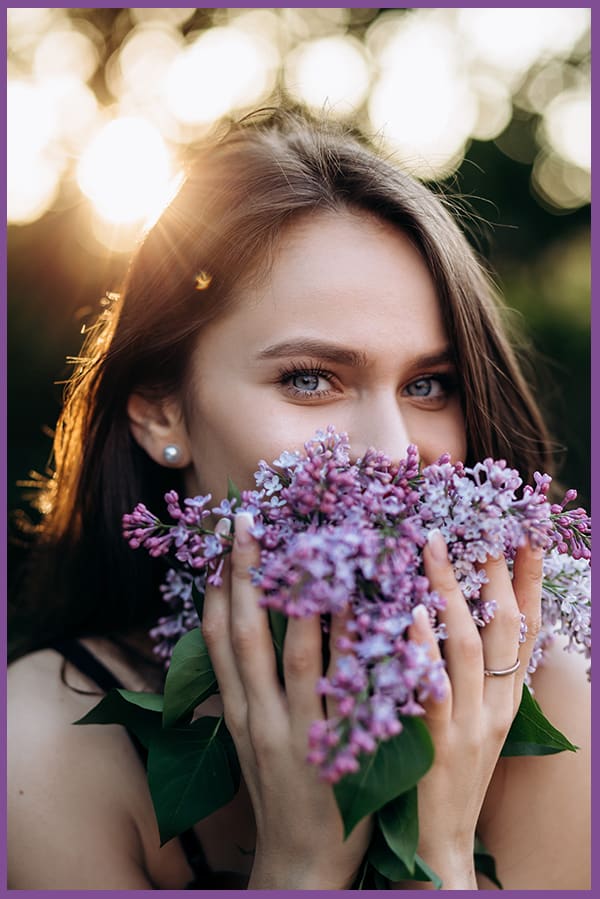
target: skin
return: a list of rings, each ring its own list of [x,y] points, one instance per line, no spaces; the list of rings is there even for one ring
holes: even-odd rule
[[[347,432],[356,457],[372,444],[398,459],[413,441],[427,464],[446,451],[459,460],[466,451],[463,419],[434,286],[423,260],[404,234],[368,215],[326,213],[298,221],[282,235],[269,276],[253,287],[240,287],[240,301],[200,333],[182,395],[154,404],[135,394],[128,401],[132,434],[159,465],[165,444],[178,444],[188,493],[212,493],[216,501],[226,494],[228,475],[241,487],[251,487],[258,459],[274,460],[283,449],[298,448],[318,429],[330,423]],[[497,761],[518,704],[523,676],[539,620],[541,559],[527,547],[519,551],[512,583],[503,560],[489,560],[484,594],[499,604],[494,621],[480,633],[471,619],[441,542],[433,535],[423,554],[426,574],[448,603],[441,616],[451,636],[443,645],[449,685],[445,701],[426,705],[426,718],[436,749],[436,762],[418,787],[421,828],[419,853],[443,879],[445,889],[493,888],[475,877],[471,860],[475,828],[494,855],[506,889],[586,889],[588,832],[585,811],[589,788],[587,754]],[[285,693],[278,683],[266,617],[247,573],[259,555],[244,515],[236,521],[234,546],[222,588],[207,590],[203,629],[220,686],[225,719],[237,745],[244,785],[235,801],[198,826],[210,864],[248,873],[250,889],[346,889],[352,884],[369,840],[370,821],[363,821],[345,843],[332,792],[305,762],[307,725],[324,713],[313,687],[321,671],[321,631],[317,620],[290,621],[284,651]],[[176,840],[156,851],[157,834],[139,764],[120,729],[113,729],[111,748],[116,764],[105,764],[94,728],[67,728],[65,724],[84,713],[81,696],[47,694],[58,664],[54,653],[38,653],[13,665],[14,716],[10,776],[13,815],[12,888],[107,888],[107,869],[120,889],[182,888],[190,874]],[[580,746],[589,746],[587,694],[581,664],[556,651],[535,683],[536,695],[551,720]],[[47,864],[37,882],[31,860],[50,839],[40,822],[53,820],[53,864],[63,866],[49,885]],[[50,730],[58,751],[37,759],[30,734],[43,722]],[[417,613],[410,635],[440,654],[429,626]],[[509,677],[486,678],[482,669],[510,667],[518,654],[522,666]],[[528,641],[518,646],[519,610],[527,615]],[[32,726],[17,712],[38,696]],[[85,840],[103,847],[101,866],[85,848]],[[59,848],[72,843],[80,849],[71,862]],[[234,853],[235,844],[255,848],[254,858]],[[554,827],[556,807],[570,828]],[[78,822],[77,831],[60,829],[62,819]],[[37,785],[30,772],[44,768],[44,780]],[[96,642],[93,649],[106,660],[108,648]],[[333,641],[345,622],[334,621]],[[120,673],[127,687],[138,688],[126,674]]]
[[[307,218],[287,231],[277,248],[277,260],[261,285],[242,289],[243,299],[228,313],[206,326],[200,335],[191,361],[185,395],[164,407],[167,429],[182,450],[181,466],[188,469],[188,488],[219,497],[226,494],[228,475],[241,487],[254,487],[252,474],[260,457],[271,461],[284,449],[300,448],[315,431],[331,423],[349,435],[354,456],[360,456],[371,444],[397,458],[404,453],[409,442],[417,440],[423,460],[434,461],[444,450],[461,459],[466,449],[463,419],[457,392],[445,389],[439,379],[454,376],[450,363],[431,361],[449,349],[434,287],[423,260],[404,234],[375,219],[349,214]],[[336,362],[313,350],[286,351],[285,345],[313,342],[364,354],[364,365]],[[165,433],[140,433],[136,435],[161,462]],[[315,367],[324,369],[322,375],[309,374]],[[284,383],[282,367],[291,373]]]

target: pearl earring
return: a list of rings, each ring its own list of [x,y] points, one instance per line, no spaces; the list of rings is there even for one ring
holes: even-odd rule
[[[176,465],[179,461],[181,457],[181,451],[180,447],[174,444],[169,444],[164,447],[163,452],[163,457],[166,463],[170,465]]]

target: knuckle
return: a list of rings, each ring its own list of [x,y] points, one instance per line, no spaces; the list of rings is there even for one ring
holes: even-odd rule
[[[542,628],[542,620],[541,613],[539,612],[535,614],[528,614],[526,618],[527,632],[527,637],[533,641],[538,637]]]
[[[228,707],[224,702],[224,717],[225,725],[236,745],[243,739],[247,731],[246,707],[237,702],[233,707]]]
[[[284,654],[284,662],[286,670],[290,675],[303,676],[312,671],[313,667],[313,659],[312,654],[307,647],[300,646],[296,646],[288,649]]]
[[[463,737],[462,746],[462,750],[465,760],[469,761],[470,765],[475,766],[482,753],[482,742],[480,734],[475,730],[467,729]]]
[[[233,648],[236,653],[241,656],[247,656],[252,652],[257,642],[257,635],[254,628],[246,624],[238,623],[233,629],[231,639]]]
[[[541,560],[533,559],[524,559],[517,555],[514,569],[515,581],[520,584],[529,591],[533,590],[540,591],[543,578],[543,568]]]
[[[521,623],[520,613],[517,607],[512,607],[508,609],[504,609],[500,608],[496,613],[496,619],[501,622],[504,629],[511,634],[515,633],[518,634],[520,629]]]
[[[452,568],[448,566],[449,567],[439,574],[437,578],[431,580],[432,585],[436,591],[440,593],[447,600],[455,594],[457,590],[457,582]]]
[[[496,742],[503,742],[511,726],[514,716],[512,706],[495,712],[490,724],[491,736]]]
[[[482,659],[482,646],[481,641],[477,633],[464,633],[457,636],[456,649],[466,665],[478,664]]]
[[[511,609],[507,616],[507,623],[510,627],[518,632],[521,625],[521,621],[520,612],[518,608],[511,608]]]
[[[257,723],[254,727],[251,721],[250,726],[251,741],[255,752],[256,758],[258,763],[267,763],[275,756],[280,754],[282,746],[281,734],[277,727],[265,727],[264,724]]]
[[[495,557],[488,557],[488,558],[484,566],[487,572],[502,572],[507,566],[505,557],[502,555]]]
[[[226,622],[224,616],[216,615],[209,615],[205,614],[201,622],[201,633],[208,647],[216,645],[219,640],[223,637],[226,631]]]
[[[232,578],[240,581],[247,582],[251,580],[251,572],[250,570],[252,563],[245,554],[238,553],[233,555],[231,563],[231,572]]]
[[[543,574],[542,567],[537,565],[534,567],[530,566],[526,566],[523,573],[528,584],[535,587],[541,586]]]

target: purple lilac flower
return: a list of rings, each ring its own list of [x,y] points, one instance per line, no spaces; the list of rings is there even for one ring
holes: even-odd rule
[[[554,548],[544,557],[543,570],[542,599],[542,628],[537,642],[542,648],[547,645],[552,636],[559,634],[568,637],[567,649],[580,651],[588,661],[591,656],[591,570],[588,557],[572,556]],[[536,663],[543,659],[543,653],[535,654]],[[536,667],[535,662],[529,668],[530,674]]]
[[[405,459],[396,464],[375,448],[353,463],[347,437],[330,427],[305,444],[304,453],[286,451],[270,465],[262,459],[255,474],[256,490],[242,491],[240,507],[253,513],[252,533],[260,545],[260,565],[251,573],[266,606],[292,618],[319,615],[326,632],[331,615],[347,614],[346,631],[338,640],[339,655],[335,669],[320,680],[317,689],[328,705],[328,720],[315,722],[309,731],[309,758],[326,781],[335,782],[346,773],[358,770],[360,754],[373,752],[379,742],[401,732],[400,715],[421,715],[426,698],[442,699],[447,682],[443,662],[432,662],[424,649],[407,637],[415,605],[425,605],[438,640],[447,635],[435,618],[444,601],[431,589],[422,566],[422,549],[431,530],[438,527],[445,538],[456,575],[477,625],[483,627],[493,618],[497,604],[480,596],[487,576],[480,566],[488,557],[504,554],[510,566],[518,547],[527,542],[544,549],[543,627],[534,649],[528,677],[541,660],[554,634],[566,634],[571,648],[590,655],[590,518],[583,509],[566,510],[576,491],[568,491],[562,504],[549,504],[550,477],[536,472],[533,486],[523,485],[521,477],[502,460],[486,459],[468,468],[444,455],[434,464],[421,468],[417,448],[410,445]],[[191,597],[193,583],[219,584],[225,555],[231,550],[231,537],[215,534],[206,521],[212,515],[234,519],[236,500],[225,500],[211,509],[211,495],[185,499],[182,505],[173,490],[165,498],[172,523],[164,524],[141,504],[123,520],[124,532],[133,549],[142,546],[153,556],[163,555],[176,561],[178,571],[170,570],[162,590],[171,611],[151,632],[157,641],[156,651],[167,663],[177,638],[199,623]],[[522,620],[521,641],[525,636],[527,623]]]
[[[200,594],[204,593],[205,583],[204,575],[197,575],[185,570],[169,569],[164,582],[160,588],[164,600],[170,608],[170,614],[159,618],[157,625],[149,631],[150,635],[155,642],[154,651],[157,656],[162,659],[168,669],[174,647],[180,637],[199,625],[200,621],[193,600],[192,592],[194,585]]]

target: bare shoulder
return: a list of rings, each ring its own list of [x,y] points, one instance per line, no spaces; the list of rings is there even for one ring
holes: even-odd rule
[[[15,749],[14,762],[20,765],[31,753],[42,754],[48,762],[53,760],[58,763],[64,757],[88,747],[88,744],[101,745],[104,753],[106,746],[113,747],[112,755],[117,751],[122,758],[123,748],[129,744],[122,728],[106,726],[73,726],[74,721],[80,718],[101,699],[103,694],[94,683],[71,665],[65,665],[62,657],[52,649],[35,652],[16,661],[8,668],[7,695],[9,728],[8,733],[10,748]]]
[[[547,718],[578,747],[577,752],[563,752],[546,756],[501,758],[489,789],[480,821],[480,836],[496,858],[500,878],[505,889],[552,889],[565,890],[590,888],[591,792],[590,770],[591,756],[591,693],[587,675],[588,663],[579,654],[566,652],[564,642],[558,639],[548,653],[546,662],[534,675],[532,684],[536,699]]]
[[[532,676],[532,688],[534,696],[545,715],[556,728],[563,732],[578,749],[578,753],[562,753],[547,757],[566,766],[574,764],[576,759],[581,766],[590,759],[591,725],[591,686],[588,674],[589,662],[579,653],[568,651],[566,638],[559,637],[547,651],[544,662]]]
[[[155,834],[144,769],[124,728],[108,725],[73,726],[74,721],[82,717],[102,696],[83,674],[69,667],[65,673],[67,684],[61,679],[62,658],[52,650],[42,650],[18,660],[10,666],[8,676],[8,728],[7,732],[9,833],[8,837],[9,887],[13,889],[152,889],[147,847]]]

